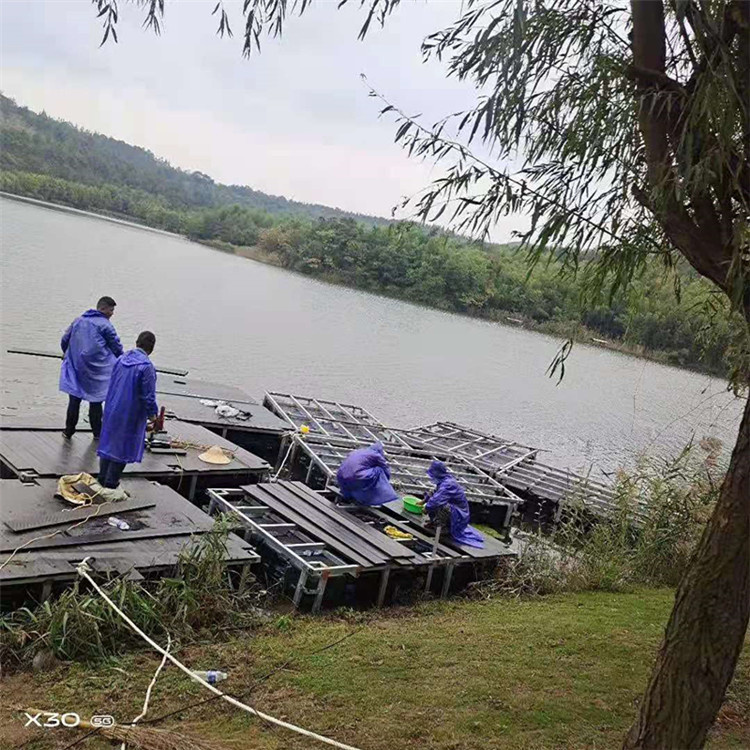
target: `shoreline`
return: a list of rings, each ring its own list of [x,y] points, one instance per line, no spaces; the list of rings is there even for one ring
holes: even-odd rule
[[[0,190],[0,197],[36,206],[89,218],[103,220],[126,227],[143,230],[165,236],[199,244],[217,251],[279,268],[284,271],[297,274],[306,278],[389,299],[394,299],[421,307],[489,323],[493,323],[530,332],[567,339],[572,335],[565,331],[566,323],[540,324],[510,311],[504,311],[498,316],[482,316],[426,305],[400,295],[390,294],[385,291],[369,290],[350,285],[333,276],[314,276],[285,267],[276,256],[263,252],[256,246],[237,246],[217,240],[202,240],[156,228],[130,220],[120,218],[103,213],[83,210],[61,203],[54,203]],[[576,330],[586,337],[574,339],[574,343],[656,363],[665,366],[726,380],[726,374],[713,371],[708,368],[685,366],[668,361],[667,353],[647,350],[620,342],[595,336],[596,332],[579,326]]]

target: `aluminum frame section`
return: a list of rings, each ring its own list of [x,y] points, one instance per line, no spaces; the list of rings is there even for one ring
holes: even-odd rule
[[[541,449],[528,446],[451,422],[437,422],[401,432],[405,440],[416,447],[435,449],[465,457],[474,462],[482,464],[482,468],[495,472],[505,471],[522,462],[534,460]]]
[[[455,455],[443,455],[386,445],[385,450],[391,472],[392,484],[397,488],[419,493],[434,490],[434,485],[425,472],[435,457],[444,460],[463,488],[469,500],[487,505],[511,505],[511,512],[524,501],[500,482],[463,457]],[[295,447],[302,449],[327,477],[327,484],[335,481],[336,472],[342,461],[352,450],[365,446],[366,442],[327,438],[315,435],[293,435]]]
[[[246,499],[246,495],[242,489],[209,489],[207,489],[210,500],[208,514],[213,515],[218,507],[240,521],[245,529],[245,537],[248,542],[252,535],[260,538],[287,560],[300,572],[293,599],[294,604],[297,608],[306,589],[306,584],[309,578],[317,579],[315,594],[312,611],[318,612],[322,604],[328,578],[346,575],[358,576],[361,566],[345,562],[331,552],[323,542],[307,542],[288,544],[282,542],[272,533],[272,529],[279,530],[283,528],[290,530],[299,529],[295,523],[280,523],[264,524],[254,519],[272,510],[266,506],[232,503],[229,498]],[[305,559],[306,552],[327,558],[328,562]]]
[[[312,433],[324,436],[372,442],[378,441],[407,447],[408,443],[399,435],[399,431],[387,427],[368,411],[362,407],[340,402],[277,392],[265,392],[265,403],[276,415],[284,419],[296,429],[306,425]]]

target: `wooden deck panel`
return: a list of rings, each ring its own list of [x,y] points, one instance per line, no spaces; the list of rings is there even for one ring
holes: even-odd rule
[[[315,508],[310,506],[311,501],[301,501],[296,495],[285,492],[283,488],[279,491],[268,491],[273,485],[259,484],[242,488],[259,504],[266,505],[308,533],[326,543],[336,555],[350,559],[364,568],[384,567],[394,562],[394,558],[383,552],[375,542],[352,532],[335,519],[321,513],[315,513]]]
[[[164,426],[171,438],[186,442],[199,447],[188,447],[185,456],[145,452],[142,463],[127,464],[124,472],[125,476],[163,476],[184,474],[191,475],[224,475],[232,473],[254,473],[265,472],[270,468],[267,462],[199,425],[169,419]],[[98,444],[89,433],[77,433],[70,439],[65,439],[60,432],[47,430],[0,430],[0,458],[13,472],[32,471],[42,477],[57,477],[83,471],[93,474],[97,474],[99,462],[96,452]],[[197,458],[206,448],[213,445],[217,445],[233,453],[233,460],[227,465],[209,464]]]
[[[254,398],[240,389],[233,386],[190,378],[166,376],[158,376],[156,390],[158,403],[160,394],[166,394],[177,395],[200,399],[235,401],[239,403],[260,405]]]
[[[489,535],[479,532],[483,538],[485,544],[484,548],[475,548],[455,542],[446,531],[441,530],[440,544],[451,548],[472,559],[479,560],[508,556],[513,554],[505,544]],[[403,501],[399,499],[380,506],[384,511],[396,518],[407,522],[409,526],[418,530],[431,540],[435,538],[435,530],[426,526],[427,516],[410,513],[403,508]]]
[[[54,497],[57,483],[54,479],[40,479],[34,484],[24,484],[16,480],[0,480],[0,554],[4,559],[24,544],[28,544],[0,572],[0,581],[7,583],[49,578],[75,578],[74,563],[93,555],[95,565],[122,572],[132,569],[143,570],[174,564],[181,549],[194,535],[209,532],[213,527],[212,519],[168,487],[140,478],[123,479],[122,486],[130,492],[133,503],[113,503],[73,510],[63,501]],[[248,544],[231,534],[228,546],[227,560],[254,562],[259,558]],[[43,520],[43,527],[30,527],[18,532],[11,530],[13,520],[34,515]],[[124,531],[109,524],[107,519],[113,515],[127,522],[131,528]],[[56,516],[65,520],[51,527],[46,524]]]
[[[158,394],[158,403],[160,407],[165,407],[168,415],[173,414],[178,420],[221,429],[238,430],[280,435],[289,430],[290,426],[261,404],[257,404],[228,400],[227,403],[251,414],[249,419],[229,418],[222,417],[216,414],[215,407],[205,405],[201,403],[202,399],[182,395],[166,394]]]

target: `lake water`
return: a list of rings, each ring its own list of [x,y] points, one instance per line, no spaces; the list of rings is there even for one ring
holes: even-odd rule
[[[446,418],[549,450],[548,460],[562,467],[610,470],[631,463],[639,453],[675,455],[691,437],[713,436],[732,446],[741,414],[741,403],[726,392],[724,381],[578,344],[568,361],[564,381],[558,386],[544,374],[561,342],[548,336],[432,310],[320,282],[173,237],[0,198],[2,294],[0,337],[3,352],[9,346],[57,350],[61,333],[70,321],[106,293],[119,303],[113,321],[127,349],[140,330],[148,328],[158,334],[154,361],[190,370],[190,376],[238,385],[257,397],[267,388],[362,404],[386,422],[406,427]],[[57,392],[58,361],[2,354],[2,400],[4,413],[64,413],[65,397]]]

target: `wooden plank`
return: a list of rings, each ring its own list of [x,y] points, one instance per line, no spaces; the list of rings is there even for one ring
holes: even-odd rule
[[[249,412],[251,416],[246,419],[221,417],[216,412],[215,407],[205,405],[200,402],[204,400],[188,396],[169,394],[159,394],[158,399],[159,405],[165,407],[168,415],[172,414],[179,420],[212,427],[280,435],[289,430],[289,425],[283,420],[274,414],[264,406],[230,401],[228,405],[234,405],[241,410]]]
[[[373,533],[373,529],[359,519],[340,509],[331,501],[320,494],[311,490],[301,482],[282,482],[277,484],[282,484],[298,497],[308,498],[313,502],[317,504],[332,517],[356,533],[363,534],[372,539],[384,553],[394,557],[413,557],[417,554],[397,541],[380,532]]]
[[[285,489],[266,484],[257,486],[261,487],[260,495],[268,499],[272,498],[278,508],[284,508],[288,511],[303,515],[307,523],[318,529],[324,530],[335,535],[338,539],[340,544],[344,544],[371,560],[376,565],[390,564],[395,558],[382,550],[375,540],[353,530],[343,523],[344,519],[333,517],[318,509],[309,498],[303,499],[299,496],[290,493]],[[371,538],[372,531],[368,529]]]
[[[193,379],[175,377],[157,378],[156,394],[169,394],[201,399],[233,401],[240,403],[259,405],[257,401],[240,389],[233,386]]]
[[[3,514],[3,521],[9,528],[15,532],[46,528],[60,525],[71,524],[95,513],[99,517],[106,517],[110,515],[116,515],[130,511],[154,507],[156,503],[152,501],[132,499],[128,499],[123,501],[107,503],[98,503],[84,507],[72,508],[68,506],[61,506],[57,512],[52,512],[45,515],[29,514],[8,518],[4,509]],[[7,498],[2,498],[4,504]]]
[[[36,530],[25,530],[14,534],[5,524],[0,524],[0,551],[11,552],[22,545],[34,541],[27,549],[42,549],[72,546],[84,547],[98,542],[123,541],[154,537],[159,538],[207,531],[214,527],[212,519],[168,487],[141,480],[126,480],[122,481],[124,488],[152,503],[148,508],[118,512],[131,526],[130,530],[124,531],[108,524],[107,515],[95,515],[96,508],[89,509],[90,516],[88,521],[75,528],[62,528],[62,532],[49,539],[37,539],[47,535]],[[58,501],[53,499],[49,490],[54,481],[48,480],[26,500],[27,512],[35,508],[41,516],[58,506]],[[3,480],[0,486],[4,498],[9,494],[16,498],[21,497],[20,492],[5,492],[9,484],[21,485],[14,480]],[[69,526],[79,523],[82,519],[71,519]],[[3,502],[0,512],[4,516],[7,504]]]
[[[287,519],[314,538],[324,542],[339,556],[343,556],[364,567],[381,567],[389,563],[389,559],[372,548],[368,548],[358,540],[352,541],[351,536],[343,533],[343,528],[332,520],[328,523],[322,526],[307,518],[307,507],[299,508],[291,507],[280,501],[272,494],[266,491],[258,491],[262,487],[267,489],[267,485],[251,485],[242,489]]]
[[[132,569],[145,573],[155,571],[171,571],[177,563],[183,549],[198,540],[193,534],[156,539],[138,539],[119,542],[115,541],[93,544],[82,547],[66,547],[41,551],[20,552],[0,572],[0,580],[5,587],[35,583],[48,580],[73,581],[78,577],[75,566],[85,556],[94,557],[90,563],[95,570],[102,572],[108,571],[123,575]],[[227,550],[224,559],[225,564],[253,564],[260,559],[250,545],[233,534],[227,539]]]
[[[202,474],[258,473],[267,471],[271,468],[267,462],[224,438],[199,425],[170,419],[165,425],[170,437],[189,443],[196,447],[188,447],[186,456],[145,452],[141,463],[129,463],[124,470],[124,476],[168,476],[182,473],[187,475]],[[92,440],[90,435],[76,433],[71,439],[65,439],[61,433],[44,430],[0,430],[0,458],[15,472],[31,470],[43,477],[57,477],[84,471],[96,476],[99,462],[96,452],[99,443]],[[216,444],[233,454],[233,460],[227,465],[209,464],[197,458],[206,448]]]
[[[453,540],[447,530],[443,530],[440,539],[440,545],[448,546],[473,559],[482,559],[499,557],[511,554],[506,546],[499,541],[478,531],[484,540],[486,546],[482,549],[460,544]],[[415,527],[428,537],[434,538],[435,530],[425,526],[429,518],[425,515],[417,515],[403,510],[403,501],[399,499],[381,506],[385,512],[399,519],[407,521],[409,525]]]

